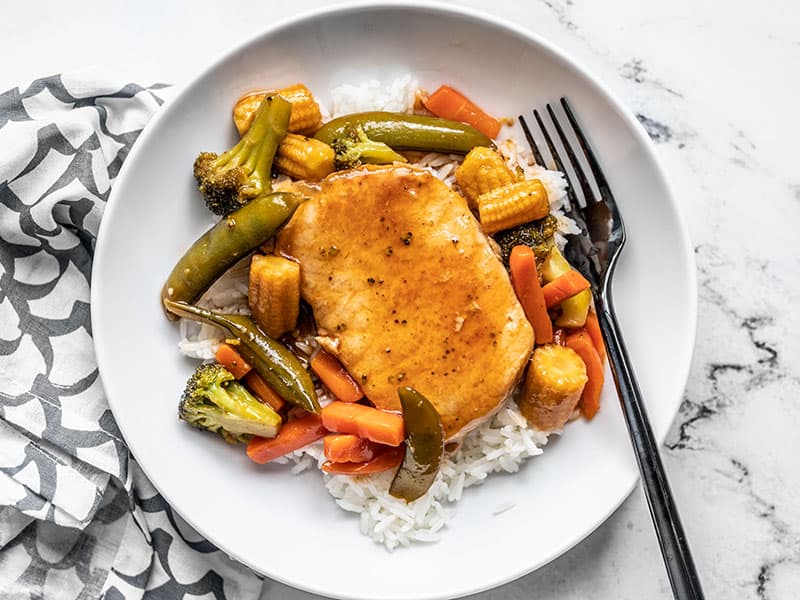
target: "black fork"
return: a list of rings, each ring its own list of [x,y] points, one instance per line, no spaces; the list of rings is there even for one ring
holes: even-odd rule
[[[539,111],[534,110],[533,114],[557,169],[567,176],[569,207],[568,216],[574,219],[582,230],[582,234],[569,236],[565,251],[566,257],[591,283],[598,319],[605,343],[613,376],[641,475],[642,483],[674,595],[677,600],[702,600],[704,595],[647,415],[642,398],[614,311],[610,285],[617,259],[626,239],[625,228],[612,192],[595,156],[566,99],[561,97],[561,106],[601,195],[596,195],[555,111],[548,103],[546,110],[585,198],[585,205],[580,203],[574,184]],[[546,164],[524,117],[520,115],[519,120],[538,165]]]

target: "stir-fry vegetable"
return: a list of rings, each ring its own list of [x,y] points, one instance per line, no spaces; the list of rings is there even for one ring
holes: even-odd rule
[[[312,412],[319,412],[320,408],[316,396],[311,378],[298,359],[284,346],[263,333],[249,317],[241,315],[222,314],[185,303],[165,299],[164,304],[167,310],[178,316],[218,326],[232,335],[234,347],[262,378],[285,400]]]
[[[444,453],[444,432],[441,420],[434,406],[420,393],[409,387],[403,387],[398,389],[405,428],[405,453],[403,461],[392,482],[389,494],[410,502],[419,498],[427,492],[437,476]]]
[[[468,153],[460,166],[456,169],[455,176],[460,189],[472,210],[478,211],[478,197],[495,189],[508,185],[517,181],[518,177],[508,166],[504,158],[496,151],[490,148],[480,146],[474,148]]]
[[[509,261],[513,287],[526,315],[534,330],[536,344],[545,344],[553,341],[553,327],[548,313],[538,275],[535,257],[533,250],[527,246],[520,245],[513,248]]]
[[[501,122],[488,114],[461,93],[449,86],[444,85],[439,88],[424,101],[425,107],[437,116],[470,124],[490,138],[496,138],[500,130]]]
[[[287,175],[293,178],[313,181],[321,179],[334,171],[334,165],[335,153],[334,149],[319,140],[290,133],[284,139],[279,146],[274,162],[276,171]]]
[[[560,305],[561,312],[555,321],[556,326],[572,329],[584,327],[592,299],[591,291],[587,289],[575,295],[562,301]],[[573,268],[560,252],[557,247],[553,246],[550,251],[547,258],[542,264],[541,271],[545,282],[551,282],[563,275],[573,270]]]
[[[275,437],[281,425],[281,417],[268,406],[261,403],[247,391],[245,387],[236,381],[232,373],[218,363],[200,365],[188,381],[179,405],[179,418],[193,426],[220,434],[227,442],[232,443],[248,440],[251,435],[266,437]]]
[[[546,304],[548,308],[552,308],[560,304],[565,300],[585,290],[589,289],[590,283],[576,270],[571,270],[551,281],[542,288]]]
[[[372,459],[383,450],[380,445],[355,435],[351,434],[330,434],[325,436],[323,449],[324,455],[329,461],[334,462],[345,463],[349,462],[356,463],[366,462]]]
[[[571,349],[557,344],[549,344],[535,348],[518,401],[521,412],[528,421],[541,430],[548,431],[559,429],[567,422],[581,398],[581,394],[587,382],[586,369],[579,355]]]
[[[251,260],[249,275],[248,304],[251,310],[253,320],[271,337],[276,338],[295,329],[299,313],[300,301],[300,266],[297,262],[278,256],[270,256],[254,255]]]
[[[251,125],[255,114],[264,98],[269,95],[279,95],[291,104],[291,115],[288,127],[288,132],[306,135],[310,135],[319,127],[321,120],[321,114],[319,106],[310,90],[302,82],[272,92],[264,91],[252,92],[240,98],[233,110],[233,119],[240,135],[244,135]]]
[[[477,146],[494,147],[493,141],[472,127],[458,122],[434,117],[377,111],[347,115],[334,119],[326,124],[315,134],[315,138],[331,145],[336,139],[344,137],[355,127],[360,127],[370,140],[384,143],[394,149],[444,152],[448,153],[465,154]]]
[[[602,362],[605,362],[606,358],[606,351],[602,334],[597,315],[594,309],[590,309],[584,327],[587,333],[591,338],[597,352]]]
[[[253,394],[263,402],[273,408],[276,412],[280,412],[287,404],[258,373],[252,371],[243,378],[243,382]]]
[[[520,225],[532,221],[543,218],[551,212],[546,189],[539,179],[516,182],[493,190],[480,195],[477,201],[481,225],[486,232],[492,233]]]
[[[519,245],[526,245],[533,249],[538,265],[542,264],[548,256],[553,245],[553,236],[558,228],[558,221],[551,213],[544,218],[523,224],[516,227],[498,232],[493,237],[500,247],[503,259],[507,264],[513,247]]]
[[[398,467],[402,461],[404,455],[402,447],[389,447],[384,449],[371,460],[364,462],[339,462],[327,461],[321,466],[322,470],[330,474],[341,474],[354,476],[359,475],[365,475],[384,472]]]
[[[398,446],[404,441],[404,429],[403,418],[400,414],[381,410],[359,404],[339,401],[335,401],[321,409],[321,414],[324,426],[330,431],[341,433],[351,433],[378,443],[393,446]]]
[[[271,439],[259,437],[253,437],[247,445],[247,456],[256,463],[263,464],[302,448],[324,437],[327,433],[318,414],[309,414],[298,419],[290,421],[282,426],[278,435]]]
[[[218,347],[215,353],[215,359],[223,366],[234,375],[235,379],[242,379],[253,369],[241,356],[236,350],[226,343],[222,343]]]
[[[198,155],[194,164],[194,175],[208,207],[214,213],[220,215],[228,215],[252,199],[270,191],[271,187],[271,172],[273,160],[279,145],[286,135],[291,111],[291,104],[279,96],[269,96],[264,99],[248,131],[234,147],[221,155],[211,152],[204,152]]]
[[[353,168],[365,163],[374,164],[389,164],[393,162],[406,162],[405,158],[383,142],[375,141],[369,138],[360,125],[344,128],[341,134],[333,140],[332,145],[335,152],[335,157],[334,161],[336,168],[341,169]]]
[[[346,369],[336,357],[321,348],[310,362],[311,368],[334,395],[339,400],[346,402],[355,402],[361,399],[364,394],[357,382],[352,378]]]
[[[303,198],[295,194],[275,193],[256,198],[213,226],[192,245],[175,265],[162,289],[162,300],[191,303],[195,302],[209,286],[236,262],[272,236],[292,214]]]
[[[260,400],[277,412],[281,411],[285,405],[284,401],[256,372],[252,371],[251,365],[245,361],[235,349],[226,343],[221,343],[215,353],[216,360],[231,372],[237,379],[242,380],[246,387]]]
[[[604,380],[604,374],[602,362],[589,334],[582,330],[566,335],[566,345],[577,353],[585,364],[588,380],[581,396],[580,402],[582,414],[588,419],[592,419],[600,408],[600,397]]]

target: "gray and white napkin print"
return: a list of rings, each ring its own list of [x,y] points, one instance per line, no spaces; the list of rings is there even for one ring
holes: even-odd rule
[[[0,598],[62,600],[104,598],[112,600],[203,598],[226,600],[258,598],[262,581],[251,571],[230,559],[190,528],[166,503],[139,469],[121,437],[107,403],[94,357],[89,306],[89,285],[95,239],[111,187],[131,147],[169,88],[57,75],[37,80],[25,89],[15,88],[0,94]]]

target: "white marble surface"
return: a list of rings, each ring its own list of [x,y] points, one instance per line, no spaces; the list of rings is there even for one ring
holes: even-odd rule
[[[528,2],[471,0],[462,4],[490,11],[540,33],[573,54],[609,85],[638,116],[654,139],[687,218],[699,268],[700,309],[695,357],[682,408],[668,437],[664,456],[708,598],[777,600],[800,597],[800,403],[800,343],[795,333],[800,327],[800,262],[795,242],[800,221],[800,175],[795,144],[800,137],[800,7],[795,0],[764,0],[757,5],[711,0],[605,0],[539,0]],[[78,3],[6,3],[0,23],[0,48],[5,58],[0,74],[0,90],[43,75],[92,67],[138,81],[181,83],[226,48],[273,21],[326,3],[308,0],[281,3],[237,0],[237,17],[219,18],[220,2],[166,3],[151,0],[128,3],[94,0]],[[531,575],[480,596],[491,600],[671,598],[669,587],[641,492],[637,490],[605,524],[575,549]],[[261,598],[303,600],[316,597],[267,581]]]

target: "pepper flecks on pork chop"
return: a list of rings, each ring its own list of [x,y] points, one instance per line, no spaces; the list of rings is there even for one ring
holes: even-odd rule
[[[469,209],[464,199],[427,171],[405,166],[362,168],[332,175],[321,182],[321,191],[299,207],[277,240],[277,251],[301,264],[301,293],[313,308],[323,346],[334,352],[361,385],[368,399],[381,409],[400,410],[397,387],[409,385],[427,397],[439,411],[447,439],[472,428],[491,413],[505,400],[516,384],[533,348],[533,333],[512,288],[509,278]]]

